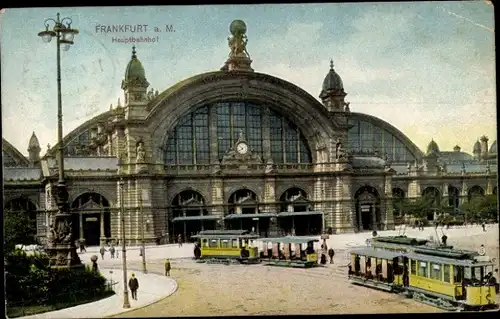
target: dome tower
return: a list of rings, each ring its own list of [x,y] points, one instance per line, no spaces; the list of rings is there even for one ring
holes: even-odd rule
[[[336,73],[334,69],[333,60],[330,60],[330,69],[325,78],[323,82],[322,90],[319,96],[323,104],[329,111],[334,112],[338,112],[349,111],[349,103],[345,103],[345,96],[347,95],[344,90],[343,83],[341,77]]]
[[[38,138],[37,137],[34,131],[29,141],[28,150],[27,148],[29,155],[29,160],[32,165],[37,165],[40,161],[40,155],[41,149]]]
[[[125,99],[125,106],[132,105],[143,105],[147,104],[146,92],[149,84],[146,78],[144,67],[136,55],[135,46],[133,46],[132,51],[132,56],[126,68],[124,81],[123,79],[121,87],[124,91]]]

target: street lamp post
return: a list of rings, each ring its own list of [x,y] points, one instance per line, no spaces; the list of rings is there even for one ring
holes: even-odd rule
[[[74,35],[80,31],[71,28],[72,20],[68,17],[61,19],[58,12],[55,20],[51,18],[45,20],[45,31],[37,33],[45,43],[49,43],[53,37],[56,37],[57,83],[58,105],[57,114],[58,126],[57,130],[58,136],[58,151],[57,155],[58,167],[58,181],[56,186],[58,211],[54,216],[51,240],[48,244],[47,251],[50,257],[49,265],[54,268],[66,268],[71,267],[80,268],[84,267],[77,253],[71,228],[71,219],[70,208],[68,203],[69,195],[65,181],[64,174],[64,155],[62,115],[61,74],[61,61],[60,57],[61,45],[63,51],[67,51],[73,43]],[[49,29],[50,23],[54,24],[52,30]]]
[[[127,271],[126,250],[126,244],[125,227],[124,204],[123,194],[124,182],[121,177],[119,182],[120,188],[120,204],[121,226],[121,230],[122,252],[122,257],[123,277],[124,293],[123,300],[124,298],[123,304],[123,308],[130,308],[130,305],[128,291]]]

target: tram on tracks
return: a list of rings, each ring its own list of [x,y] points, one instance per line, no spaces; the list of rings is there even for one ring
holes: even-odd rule
[[[216,263],[259,263],[258,247],[255,246],[255,240],[260,237],[256,234],[243,230],[207,230],[205,231],[200,231],[197,235],[191,236],[197,240],[194,251],[194,257],[201,262]]]
[[[295,236],[285,236],[287,237],[269,238],[262,238],[258,240],[264,245],[260,258],[264,265],[285,267],[308,268],[318,266],[318,251],[313,244],[320,241],[316,238]]]
[[[351,250],[348,277],[353,284],[360,285],[395,293],[401,293],[420,302],[450,311],[496,310],[500,307],[496,301],[496,293],[498,288],[493,276],[493,269],[495,265],[488,256],[481,256],[476,252],[442,248],[438,247],[415,247],[401,251],[371,247],[364,247]]]

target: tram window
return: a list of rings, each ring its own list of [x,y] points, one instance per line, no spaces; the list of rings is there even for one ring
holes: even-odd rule
[[[238,240],[236,239],[232,239],[232,248],[238,248]]]
[[[447,264],[443,265],[444,282],[450,283],[450,265],[445,265]]]
[[[418,265],[418,276],[424,277],[428,277],[427,270],[427,262],[419,262]]]
[[[209,246],[208,241],[207,239],[203,239],[202,241],[202,245],[205,247],[208,247]]]
[[[457,283],[461,283],[463,279],[464,275],[464,268],[459,266],[454,266],[454,282]]]
[[[439,264],[431,263],[430,272],[430,277],[431,279],[440,280],[441,282],[442,278],[441,265]]]
[[[473,267],[471,270],[471,279],[473,280],[477,280],[482,281],[483,275],[483,267]]]
[[[229,248],[229,240],[221,240],[221,248]]]
[[[416,262],[415,260],[411,260],[411,273],[412,275],[416,275]]]
[[[465,267],[464,269],[463,278],[468,280],[472,279],[472,275],[471,268],[469,267]]]
[[[218,247],[218,240],[214,239],[213,239],[209,241],[209,247],[213,248]]]

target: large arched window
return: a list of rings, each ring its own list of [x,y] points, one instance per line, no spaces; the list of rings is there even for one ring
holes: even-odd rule
[[[349,148],[354,153],[370,153],[377,152],[382,157],[387,156],[388,160],[398,162],[405,162],[414,161],[415,157],[411,151],[404,145],[400,139],[392,134],[388,131],[370,122],[353,118],[349,120],[350,128],[348,134]]]
[[[311,163],[311,155],[305,139],[296,126],[280,114],[272,110],[268,113],[264,111],[263,106],[248,102],[223,102],[200,108],[181,119],[168,140],[165,152],[165,161],[166,165],[187,164],[210,164],[211,145],[216,146],[217,159],[211,160],[220,160],[236,142],[243,133],[252,151],[265,158],[263,145],[265,140],[268,140],[271,151],[271,157],[274,163]],[[210,123],[216,123],[216,130],[210,130]],[[211,132],[216,132],[216,137],[210,136]],[[210,118],[210,114],[216,117],[215,119]],[[269,127],[265,127],[265,123],[269,123]],[[210,108],[216,108],[211,113]]]
[[[209,122],[208,121],[208,107],[202,107],[182,119],[177,126],[169,140],[166,152],[166,160],[167,164],[208,164],[210,160]]]

